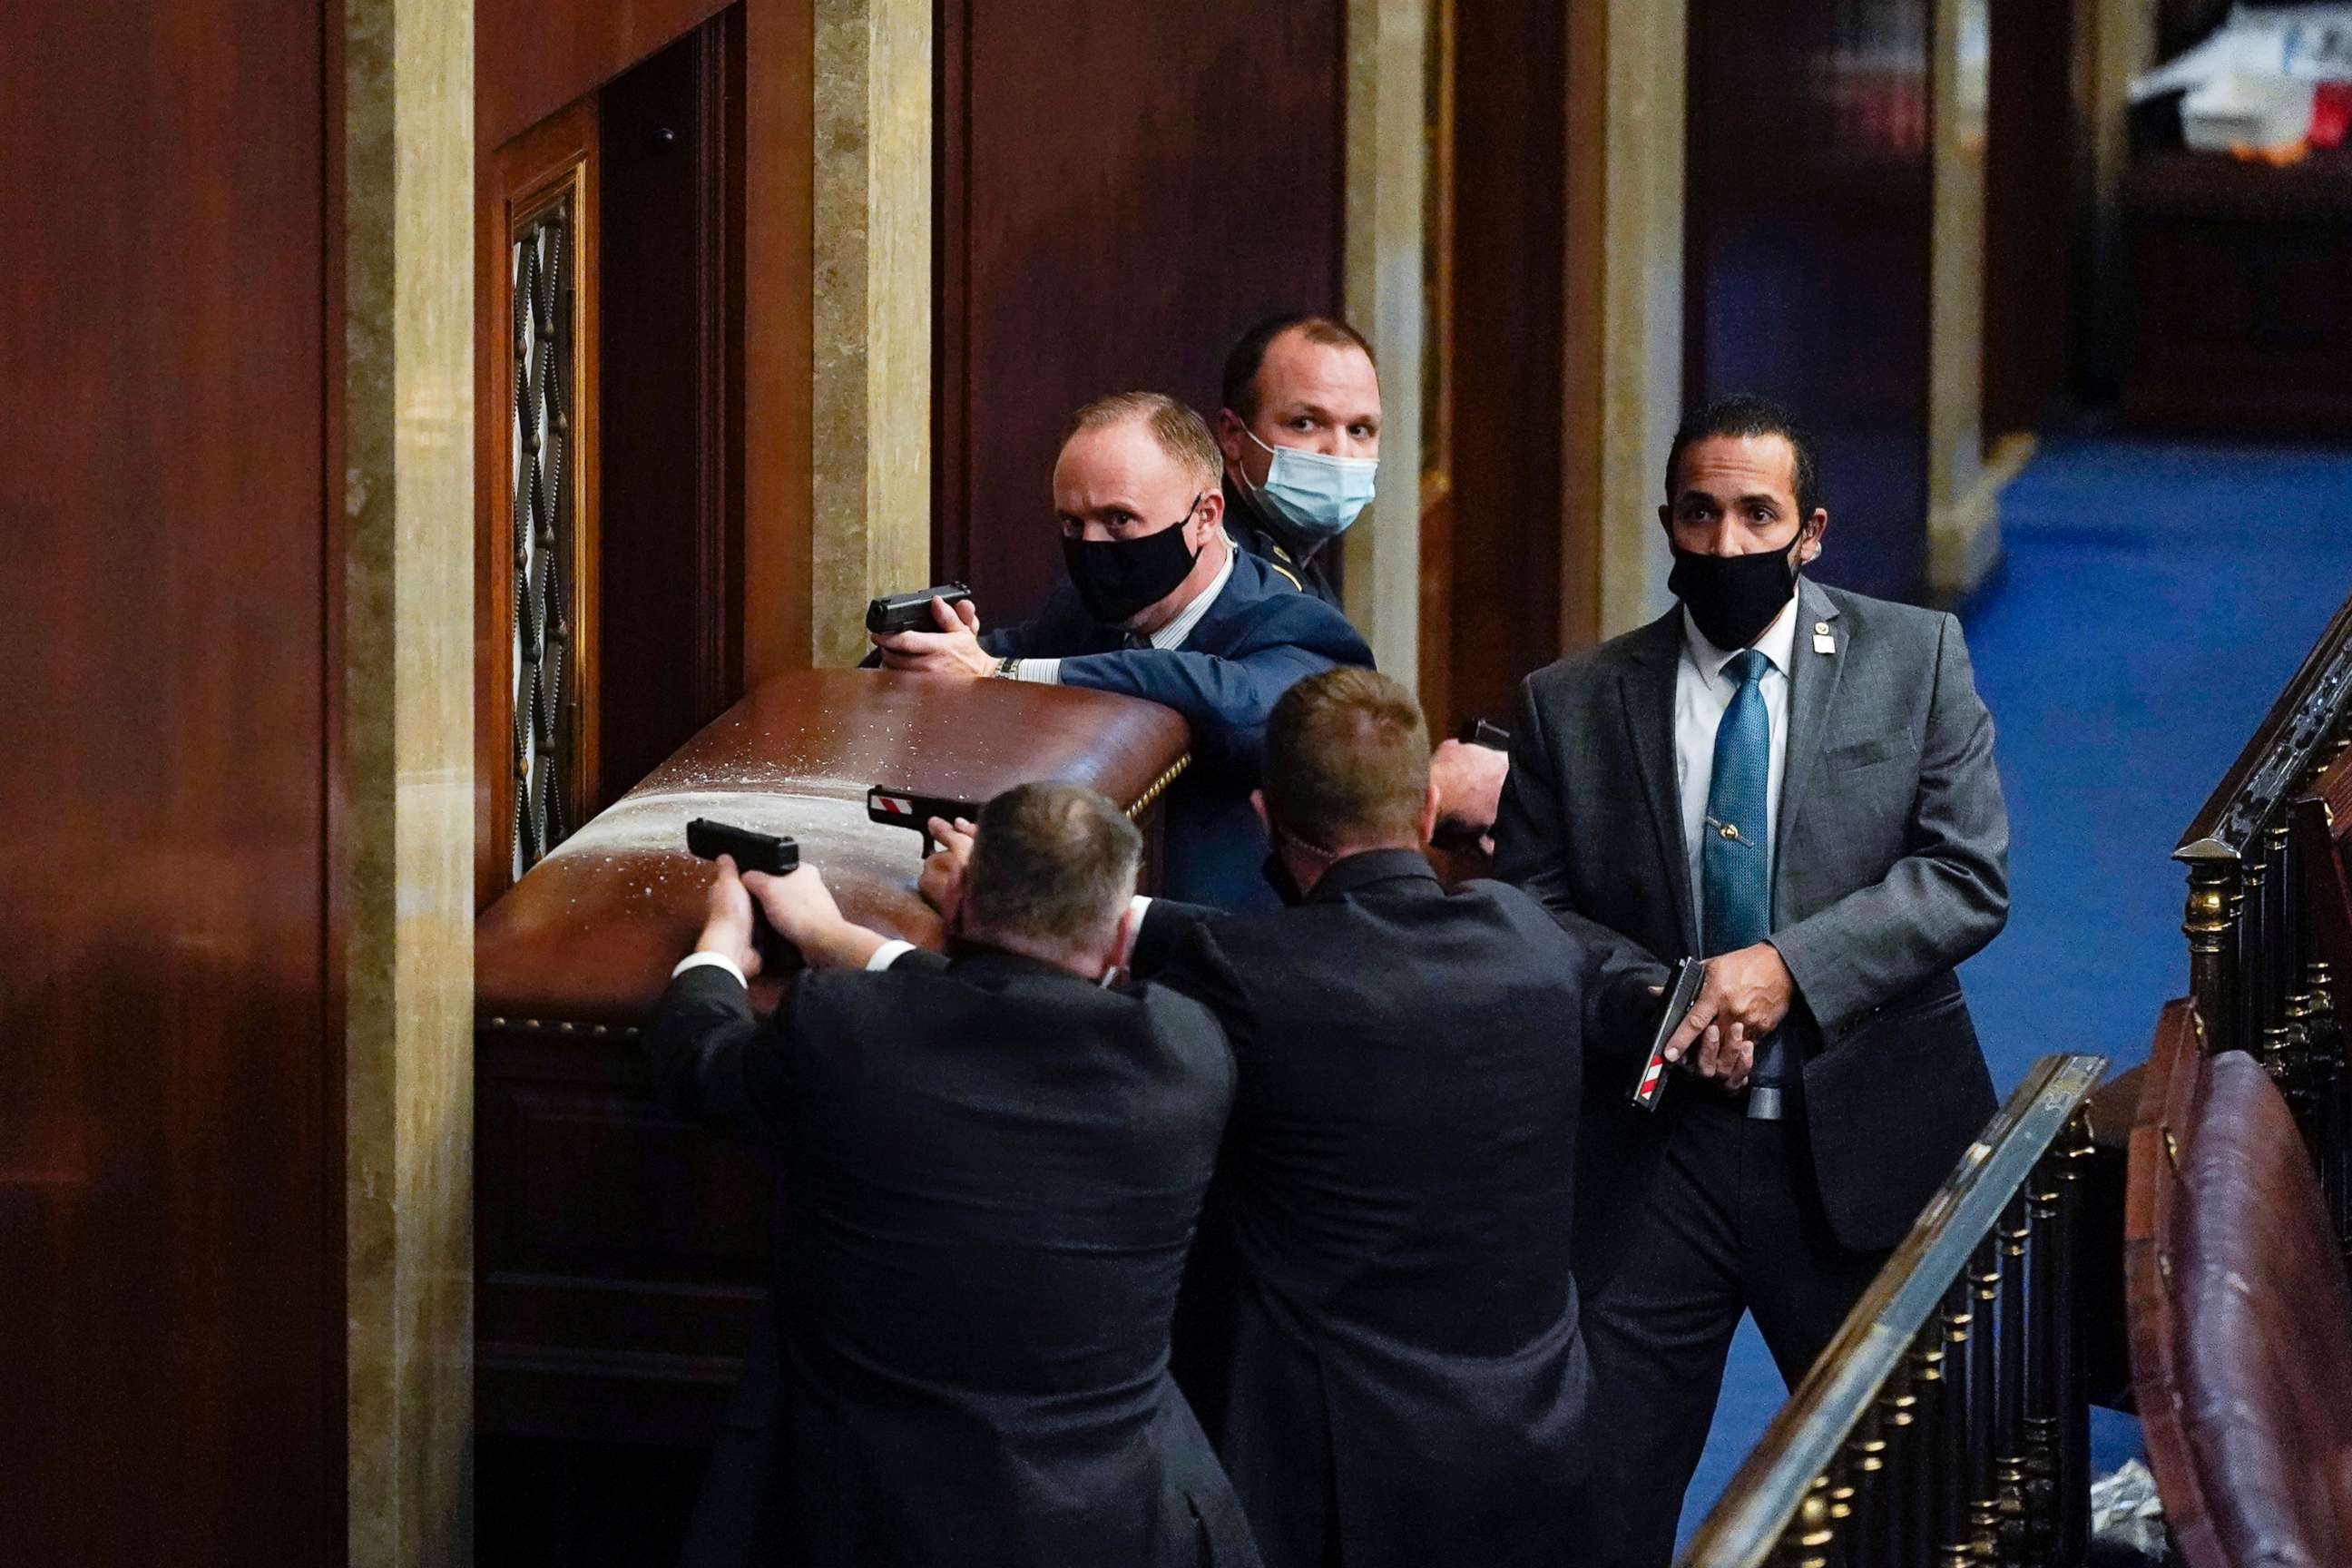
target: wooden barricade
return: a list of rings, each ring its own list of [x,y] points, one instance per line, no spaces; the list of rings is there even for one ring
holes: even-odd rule
[[[488,1433],[565,1439],[696,1444],[709,1441],[767,1286],[769,1174],[741,1147],[677,1119],[656,1101],[637,1029],[699,928],[711,872],[684,847],[685,822],[698,816],[794,837],[853,920],[926,946],[940,944],[940,922],[915,890],[923,837],[868,820],[869,784],[979,803],[1020,782],[1055,777],[1090,784],[1129,811],[1155,847],[1161,792],[1187,763],[1189,734],[1182,719],[1160,705],[1104,693],[1009,681],[960,681],[860,669],[778,676],[721,715],[637,786],[562,843],[477,921],[476,1197],[477,1429]],[[754,983],[754,1006],[772,1008],[781,987],[773,973]]]

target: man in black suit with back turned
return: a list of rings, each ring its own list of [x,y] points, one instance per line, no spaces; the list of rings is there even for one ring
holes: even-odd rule
[[[1629,969],[1597,1001],[1609,1024],[1586,1042],[1592,1068],[1576,1233],[1601,1428],[1608,1433],[1628,1526],[1618,1562],[1662,1566],[1671,1554],[1682,1498],[1707,1433],[1730,1340],[1743,1309],[1752,1311],[1785,1379],[1800,1381],[1885,1257],[1996,1109],[1989,1077],[1954,971],[2004,923],[2008,830],[1987,714],[1953,617],[1819,586],[1798,572],[1819,554],[1826,525],[1812,449],[1784,412],[1758,398],[1730,398],[1695,413],[1672,445],[1662,521],[1673,547],[1678,607],[1650,625],[1538,672],[1526,680],[1496,831],[1498,874],[1525,887],[1571,932],[1614,953]],[[1674,1086],[1654,1116],[1628,1106],[1668,961],[1707,956],[1706,984],[1669,1046],[1699,1077]]]
[[[1594,1525],[1586,1480],[1597,1436],[1585,1426],[1588,1377],[1570,1247],[1580,1091],[1580,1022],[1593,952],[1516,888],[1486,881],[1447,891],[1422,852],[1438,808],[1422,712],[1408,691],[1374,671],[1342,668],[1301,680],[1274,708],[1259,798],[1290,907],[1260,916],[1144,900],[1132,960],[1137,972],[1206,1001],[1232,1037],[1241,1076],[1219,1184],[1236,1264],[1230,1278],[1194,1278],[1186,1305],[1213,1321],[1199,1399],[1267,1563],[1276,1568],[1475,1568],[1559,1563]],[[933,824],[947,848],[927,868],[927,891],[952,909],[958,831]]]
[[[1110,803],[1074,784],[1029,784],[991,802],[949,961],[862,973],[884,939],[844,922],[814,868],[740,879],[722,861],[698,951],[682,963],[646,1032],[666,1098],[768,1145],[780,1169],[772,1309],[782,1349],[775,1542],[751,1558],[806,1565],[1255,1564],[1259,1561],[1229,1486],[1167,1368],[1169,1326],[1181,1272],[1230,1104],[1234,1067],[1216,1021],[1196,1002],[1160,987],[1105,984],[1123,947],[1141,838]],[[742,977],[756,971],[754,899],[776,930],[835,972],[802,974],[771,1020],[753,1018]]]

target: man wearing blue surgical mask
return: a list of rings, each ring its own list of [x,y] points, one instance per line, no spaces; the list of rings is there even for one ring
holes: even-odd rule
[[[1286,313],[1266,319],[1245,331],[1226,358],[1215,433],[1225,461],[1225,530],[1236,544],[1322,602],[1339,607],[1339,597],[1326,567],[1328,548],[1373,499],[1381,419],[1380,381],[1368,342],[1354,328],[1329,317]]]
[[[1355,328],[1331,317],[1289,312],[1266,318],[1241,335],[1225,360],[1216,433],[1224,461],[1224,531],[1240,550],[1265,563],[1280,579],[1337,609],[1340,599],[1327,569],[1328,551],[1373,500],[1382,415],[1379,378],[1369,342]],[[1442,794],[1441,829],[1450,846],[1482,843],[1492,828],[1508,765],[1505,752],[1448,738],[1432,754],[1433,776]]]

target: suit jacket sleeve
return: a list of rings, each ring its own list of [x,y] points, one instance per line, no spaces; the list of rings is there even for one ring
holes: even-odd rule
[[[1203,920],[1170,923],[1180,932],[1167,959],[1150,978],[1153,983],[1193,998],[1213,1012],[1235,1052],[1245,1050],[1254,1036],[1254,1016],[1244,986],[1217,947],[1214,921]]]
[[[1957,620],[1942,616],[1936,670],[1906,849],[1881,881],[1855,891],[1771,937],[1815,1018],[1826,1029],[1898,994],[1980,950],[2000,931],[2006,920],[2008,822],[1993,752],[1993,723],[1973,684],[1971,666]]]
[[[727,1124],[757,1138],[782,1138],[792,1095],[793,1040],[791,1016],[797,988],[788,989],[775,1016],[764,1024],[753,1016],[745,987],[716,966],[698,966],[671,980],[643,1036],[662,1100],[678,1111],[702,1121]]]
[[[1563,818],[1553,752],[1532,677],[1522,683],[1517,721],[1512,733],[1509,770],[1500,799],[1495,829],[1496,878],[1526,890],[1591,956],[1585,1000],[1585,1037],[1603,1049],[1643,1047],[1658,1007],[1648,988],[1664,984],[1670,972],[1655,954],[1591,916],[1578,902],[1567,862],[1570,842]]]
[[[1265,730],[1276,700],[1298,680],[1343,662],[1370,664],[1369,651],[1342,619],[1337,627],[1346,635],[1320,635],[1326,629],[1310,623],[1297,638],[1255,637],[1228,656],[1186,648],[1123,650],[1062,658],[1058,666],[1061,683],[1148,699],[1177,710],[1192,727],[1195,747],[1204,761],[1232,761],[1254,767],[1261,763]],[[1289,594],[1293,605],[1338,621],[1337,615],[1303,595]]]
[[[1217,916],[1215,908],[1160,898],[1150,899],[1142,922],[1135,936],[1129,967],[1139,979],[1154,980],[1175,955],[1190,932]]]

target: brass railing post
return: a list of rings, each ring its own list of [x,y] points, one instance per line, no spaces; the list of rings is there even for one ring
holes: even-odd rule
[[[2242,1042],[2238,1030],[2237,918],[2243,888],[2237,861],[2216,858],[2191,862],[2182,931],[2189,942],[2190,984],[2206,1026],[2204,1044],[2209,1053],[2229,1049]]]

